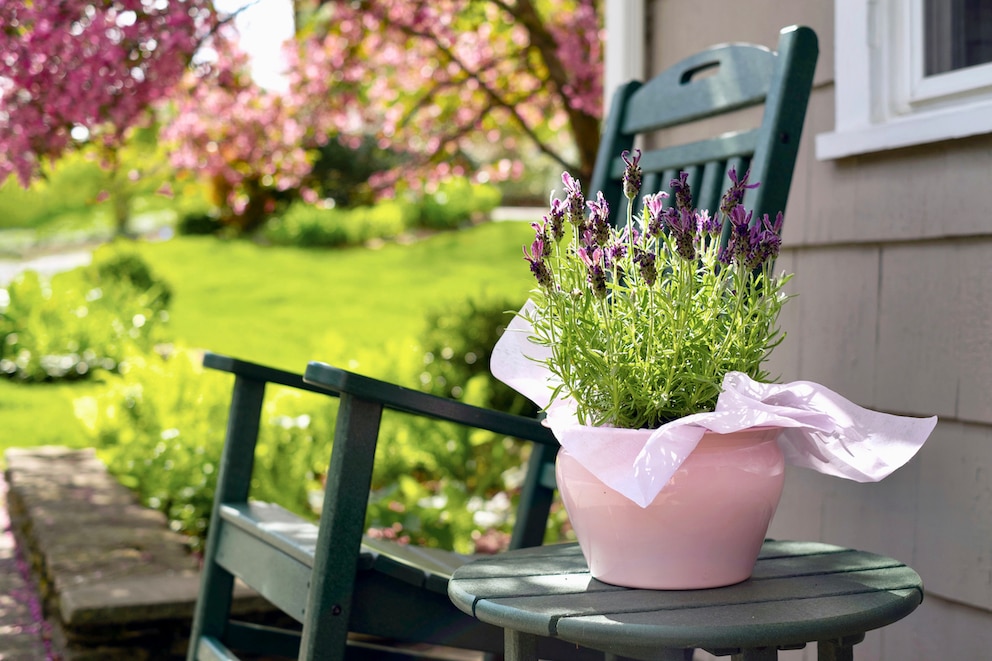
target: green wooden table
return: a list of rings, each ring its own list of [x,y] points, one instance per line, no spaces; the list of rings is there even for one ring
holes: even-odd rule
[[[448,588],[449,597],[463,611],[505,630],[507,661],[533,661],[537,638],[548,635],[625,658],[662,661],[691,658],[691,649],[697,648],[747,661],[776,659],[778,649],[796,649],[817,641],[820,661],[853,659],[853,649],[867,631],[891,624],[913,611],[923,599],[920,575],[903,563],[879,555],[818,543],[766,540],[751,579],[731,587],[702,590],[670,591],[637,590],[608,585],[592,578],[577,544],[554,545],[514,551],[473,562],[455,571]]]

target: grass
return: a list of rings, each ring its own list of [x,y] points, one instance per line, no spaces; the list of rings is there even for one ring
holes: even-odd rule
[[[524,299],[531,278],[519,250],[532,231],[522,223],[484,224],[468,230],[442,233],[409,245],[388,244],[380,249],[309,250],[263,247],[247,242],[220,243],[210,238],[182,238],[162,243],[142,245],[142,253],[156,271],[175,287],[171,324],[175,335],[187,344],[299,371],[310,359],[338,359],[338,355],[322,356],[330,341],[341,341],[350,348],[380,346],[388,342],[408,341],[420,332],[424,311],[443,303],[481,294],[503,294]]]
[[[137,247],[156,273],[164,277],[174,288],[170,327],[176,340],[188,345],[300,372],[310,359],[346,365],[349,357],[391,344],[412,345],[422,328],[424,312],[442,304],[480,295],[501,296],[524,300],[532,281],[519,247],[532,239],[532,231],[526,223],[490,223],[464,230],[437,234],[409,245],[389,244],[377,249],[310,250],[263,247],[244,241],[223,242],[209,237],[182,237],[159,243],[143,243]],[[48,444],[81,445],[82,431],[72,412],[72,399],[95,393],[100,384],[24,385],[0,380],[0,449]]]
[[[0,379],[0,452],[12,447],[33,447],[45,445],[61,445],[79,448],[87,443],[81,428],[74,415],[72,402],[75,398],[95,394],[101,385],[93,382],[82,383],[44,384],[23,385]]]

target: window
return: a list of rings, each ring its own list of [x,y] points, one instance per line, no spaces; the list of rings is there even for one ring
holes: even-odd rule
[[[960,69],[992,62],[992,4],[985,0],[926,0],[923,7],[924,71],[925,76],[933,76]]]
[[[834,132],[816,136],[817,158],[828,159],[992,132],[992,2],[987,0],[835,0],[836,59],[835,66],[836,124]]]

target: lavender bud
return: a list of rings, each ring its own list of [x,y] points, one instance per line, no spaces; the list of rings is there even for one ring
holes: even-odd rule
[[[752,244],[753,240],[750,226],[752,214],[742,206],[736,206],[731,211],[729,218],[731,226],[730,238],[724,251],[720,256],[720,260],[726,264],[734,262],[743,267],[747,266],[753,248]]]
[[[606,255],[608,263],[615,264],[622,260],[627,253],[627,244],[621,241],[616,241],[609,244],[606,249]]]
[[[669,195],[664,192],[660,192],[653,195],[649,195],[645,196],[644,201],[646,221],[645,225],[648,236],[653,237],[658,237],[664,229],[664,221],[663,217],[664,209],[664,201]]]
[[[623,192],[625,197],[629,200],[633,200],[637,195],[640,190],[642,182],[642,170],[639,164],[641,153],[640,149],[635,149],[632,157],[628,158],[630,152],[625,150],[621,155],[626,167],[623,177]]]
[[[585,219],[585,204],[584,197],[579,182],[566,172],[562,174],[562,179],[566,193],[565,208],[566,206],[566,216],[569,222],[576,228],[581,227]]]
[[[656,280],[657,276],[656,257],[655,253],[646,251],[640,248],[635,248],[634,262],[639,268],[641,277],[648,286],[653,286]]]
[[[732,210],[742,203],[746,190],[759,187],[759,183],[749,184],[748,181],[750,171],[746,170],[742,178],[738,179],[736,169],[732,167],[728,172],[728,175],[731,180],[732,184],[725,193],[722,199],[720,209],[722,216],[729,216]]]
[[[541,256],[543,248],[540,244],[540,240],[536,240],[531,248],[532,254],[528,253],[527,247],[524,247],[524,254],[525,258],[529,263],[531,271],[540,286],[549,290],[553,288],[553,277],[547,264]]]
[[[676,236],[676,251],[682,258],[693,262],[696,258],[694,234],[680,234]]]
[[[781,243],[780,231],[782,223],[782,213],[778,213],[775,224],[771,223],[766,213],[760,222],[751,228],[751,232],[748,259],[748,268],[753,270],[763,266],[766,262],[773,261],[779,255]]]
[[[695,212],[690,209],[678,209],[670,206],[665,212],[664,216],[665,224],[669,232],[674,238],[676,242],[676,252],[685,259],[692,260],[696,259],[695,250],[697,222]]]
[[[688,176],[688,172],[681,171],[678,178],[672,179],[670,184],[675,200],[675,206],[679,211],[688,210],[692,207],[690,187],[687,180]]]
[[[548,268],[546,263],[542,261],[532,262],[530,264],[531,271],[540,286],[547,290],[551,290],[553,287],[553,279],[550,271]]]
[[[598,247],[594,248],[578,248],[578,254],[587,267],[587,280],[594,295],[598,298],[605,298],[607,291],[606,280],[606,276],[604,268],[604,254],[601,248]]]
[[[555,242],[559,242],[564,236],[564,223],[567,210],[566,204],[556,198],[552,197],[550,204],[550,212],[544,219],[550,231],[551,236]]]
[[[596,297],[601,299],[606,297],[607,292],[606,277],[604,270],[602,266],[597,266],[590,269],[588,276],[588,281],[591,289]]]
[[[591,212],[588,222],[587,227],[592,234],[596,245],[602,246],[607,244],[610,235],[609,206],[601,191],[597,193],[597,201],[586,202]]]
[[[552,237],[548,220],[546,217],[541,223],[531,223],[531,227],[535,230],[536,239],[532,247],[536,248],[540,244],[542,252],[538,255],[535,251],[535,257],[549,257],[552,253]]]
[[[707,210],[703,210],[696,213],[697,231],[701,239],[707,235],[714,238],[720,234],[722,229],[722,224],[719,218],[712,217]]]

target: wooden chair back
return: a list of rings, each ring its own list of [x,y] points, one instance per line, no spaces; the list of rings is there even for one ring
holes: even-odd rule
[[[613,96],[589,190],[591,195],[603,191],[614,218],[623,218],[624,201],[621,185],[625,165],[620,156],[624,150],[642,149],[641,165],[644,175],[641,195],[670,190],[669,182],[682,171],[687,171],[695,207],[717,212],[722,194],[730,184],[727,171],[734,167],[740,176],[750,168],[750,181],[762,184],[748,192],[743,202],[758,218],[767,213],[772,219],[786,207],[818,54],[817,36],[810,28],[793,26],[781,30],[777,52],[752,44],[721,44],[685,58],[646,82],[632,81],[620,87]],[[756,106],[763,106],[760,124],[755,128],[734,131],[681,143],[673,143],[660,132],[682,127]]]

